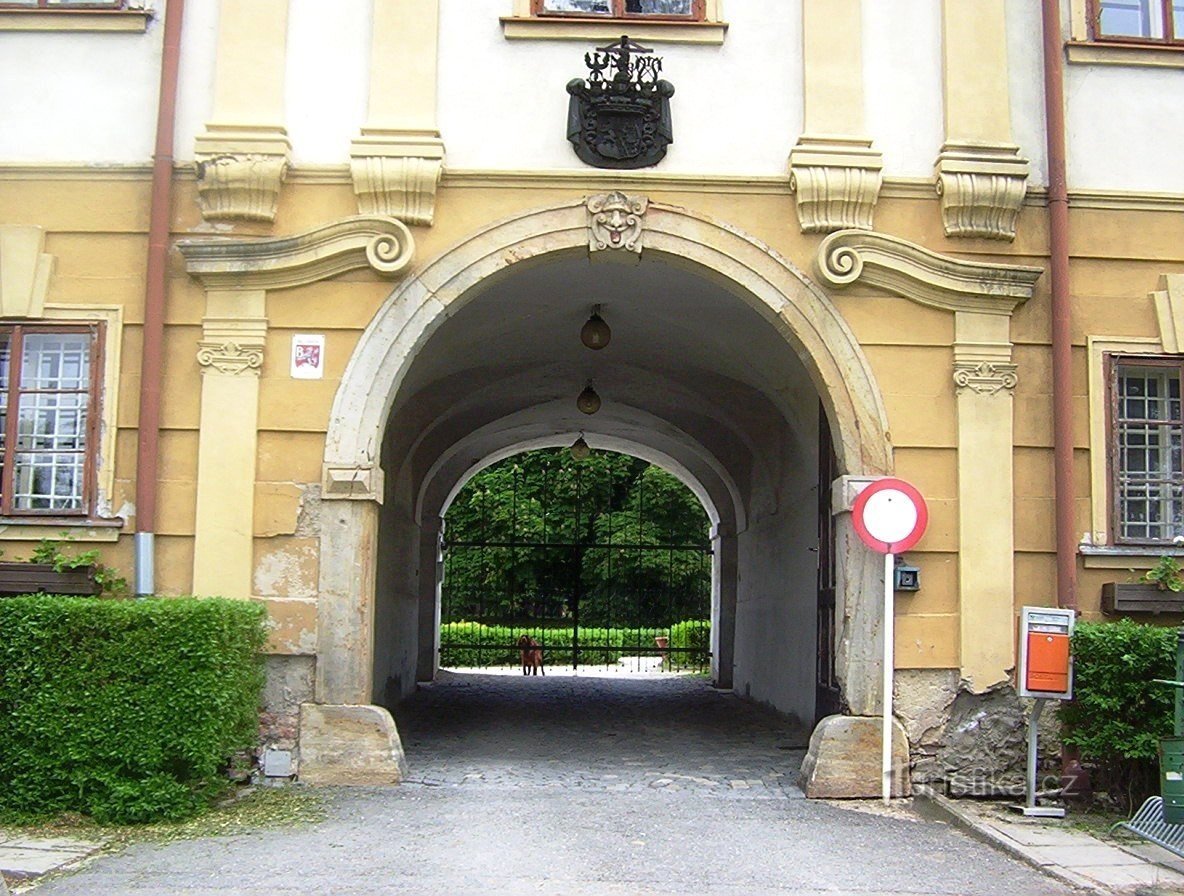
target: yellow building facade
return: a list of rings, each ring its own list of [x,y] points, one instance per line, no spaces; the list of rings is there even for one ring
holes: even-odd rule
[[[269,743],[298,750],[307,780],[385,782],[401,775],[397,731],[387,710],[437,670],[441,517],[458,488],[481,467],[523,449],[587,442],[659,462],[693,487],[713,521],[713,673],[716,683],[815,725],[828,687],[843,715],[872,723],[881,708],[882,563],[853,536],[853,498],[877,476],[910,480],[927,498],[930,528],[906,559],[921,570],[921,590],[895,596],[896,779],[992,781],[1015,766],[968,750],[959,725],[977,713],[1017,745],[1022,715],[1013,690],[1017,608],[1072,601],[1057,573],[1050,181],[1039,5],[996,0],[613,3],[608,0],[158,0],[145,4],[0,4],[0,74],[13,85],[0,155],[0,324],[26,383],[5,379],[12,428],[0,536],[12,558],[48,534],[94,544],[145,593],[221,595],[263,602],[272,621],[265,731]],[[1107,2],[1072,0],[1057,6],[1068,146],[1071,484],[1076,604],[1085,617],[1100,617],[1102,584],[1129,580],[1184,535],[1179,405],[1184,284],[1184,177],[1170,159],[1182,61],[1171,21],[1123,19]],[[663,58],[674,140],[658,163],[628,170],[582,163],[568,141],[569,80],[588,78],[585,55],[627,35]],[[157,84],[177,64],[167,200],[158,301],[152,297],[153,138],[159,134]],[[867,732],[823,721],[814,739],[818,775],[864,750]],[[579,326],[597,303],[613,326],[614,344],[594,359],[579,346]],[[593,419],[578,414],[573,399],[592,377],[606,405]],[[1160,401],[1169,418],[1152,424],[1122,409],[1126,397]],[[141,426],[147,375],[159,394],[159,426]],[[149,444],[157,460],[150,484],[139,471]],[[156,505],[151,520],[137,513],[147,486]],[[81,355],[89,378],[62,373]]]

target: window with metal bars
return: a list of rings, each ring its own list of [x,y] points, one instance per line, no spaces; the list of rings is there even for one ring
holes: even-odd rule
[[[35,515],[58,516],[88,515],[91,509],[95,461],[98,352],[101,325],[57,326],[29,325],[0,326],[0,514],[8,516]]]
[[[1132,544],[1165,544],[1184,534],[1184,460],[1182,456],[1184,425],[1181,402],[1184,359],[1114,357],[1110,360],[1111,406],[1111,448],[1112,500],[1115,542]]]
[[[667,19],[701,21],[704,17],[704,0],[533,0],[534,15],[547,16],[553,15],[629,19]]]
[[[1095,40],[1108,41],[1179,44],[1184,45],[1184,0],[1091,0],[1091,13],[1092,35]]]

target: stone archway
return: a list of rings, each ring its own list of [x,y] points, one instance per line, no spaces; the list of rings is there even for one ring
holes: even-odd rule
[[[410,365],[436,329],[487,284],[529,263],[582,252],[655,253],[708,279],[745,303],[770,323],[805,368],[823,404],[833,432],[841,471],[850,476],[879,476],[892,471],[885,410],[869,366],[853,335],[831,301],[800,271],[768,247],[733,228],[681,208],[612,194],[527,213],[486,228],[432,261],[394,291],[365,332],[347,368],[333,408],[326,445],[318,618],[317,701],[322,704],[368,704],[372,698],[371,644],[375,594],[373,560],[383,486],[378,450],[391,406]],[[836,636],[838,670],[848,704],[856,714],[873,714],[879,706],[879,603],[876,598],[879,564],[856,552],[840,552],[840,630]],[[618,217],[604,215],[606,200],[621,207]]]

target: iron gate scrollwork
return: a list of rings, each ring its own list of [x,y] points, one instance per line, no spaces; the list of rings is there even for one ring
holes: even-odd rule
[[[441,665],[445,667],[518,666],[520,637],[532,637],[542,650],[544,666],[609,666],[658,671],[704,671],[710,662],[711,556],[707,516],[690,491],[670,474],[634,457],[599,451],[579,462],[565,450],[528,451],[496,464],[474,477],[460,492],[446,515],[441,603]]]

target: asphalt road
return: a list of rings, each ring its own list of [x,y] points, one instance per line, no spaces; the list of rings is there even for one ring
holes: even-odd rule
[[[748,896],[755,894],[955,894],[959,896],[1031,896],[1069,893],[1063,886],[941,822],[927,820],[904,804],[885,810],[876,805],[806,801],[793,782],[805,736],[778,716],[711,689],[700,679],[561,676],[553,672],[546,677],[446,675],[396,712],[408,755],[412,781],[394,788],[332,791],[328,818],[316,826],[129,848],[34,889],[37,896],[156,896],[233,896],[481,894]]]

